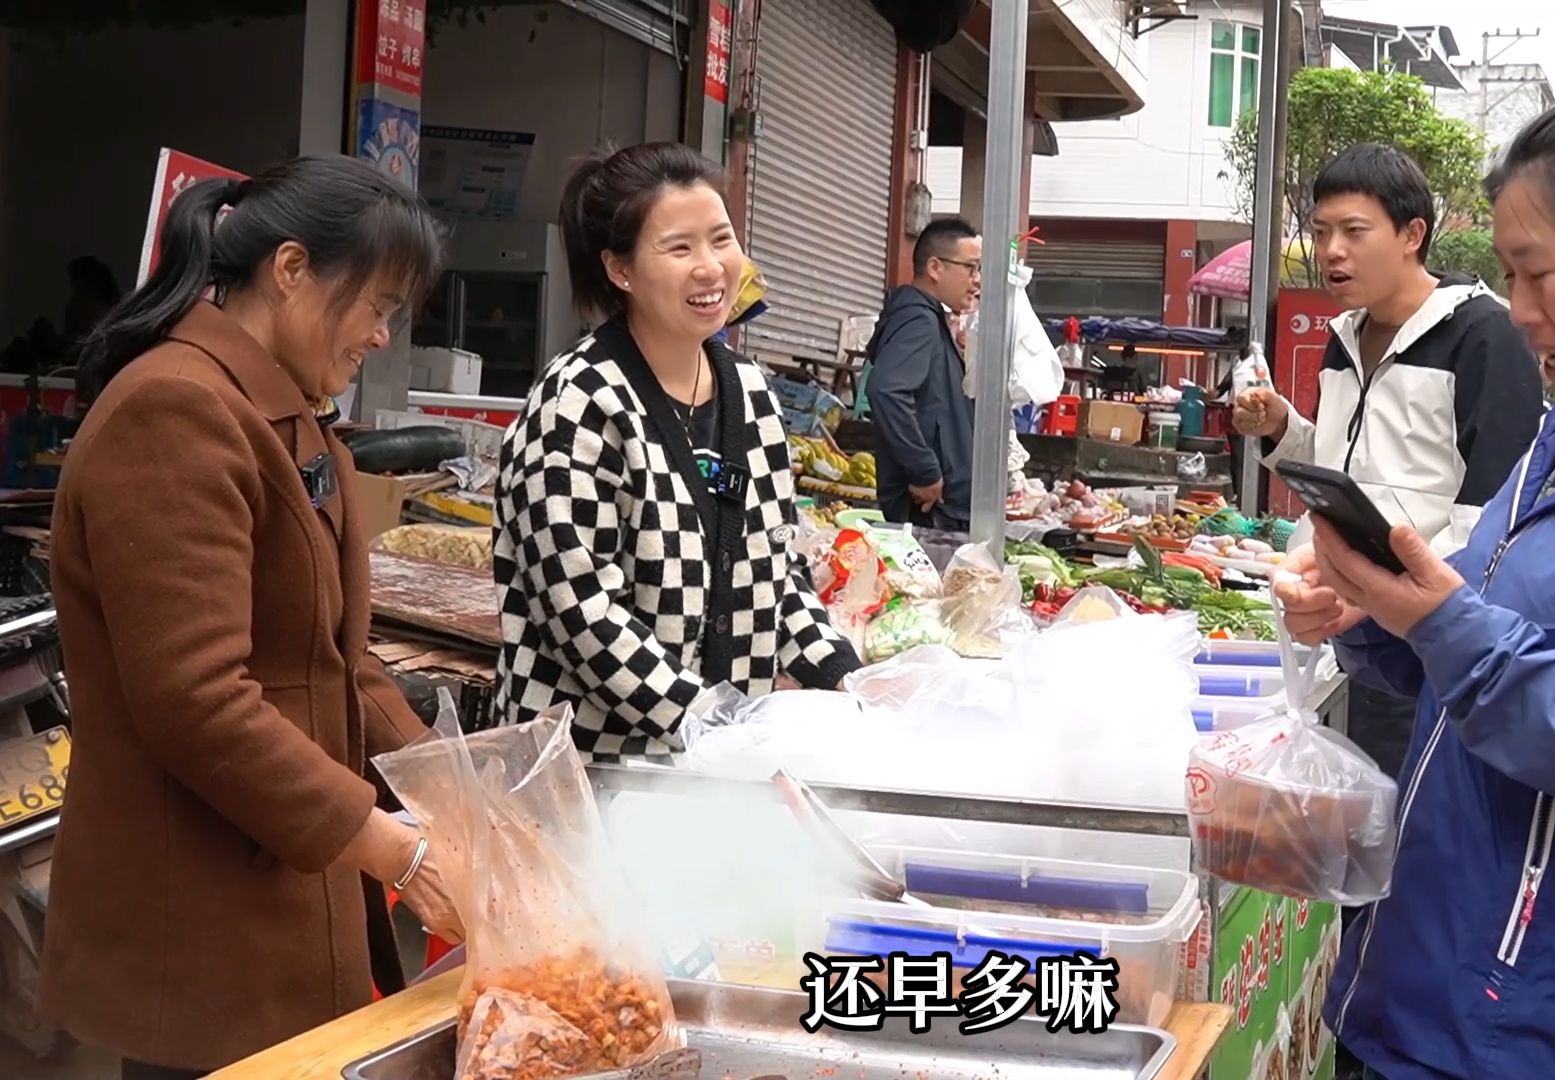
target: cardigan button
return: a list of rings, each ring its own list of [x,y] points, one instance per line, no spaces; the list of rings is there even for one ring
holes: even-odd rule
[[[720,635],[724,635],[728,633],[730,628],[730,620],[727,614],[720,614],[715,621],[715,630]]]
[[[732,568],[732,557],[727,551],[721,554],[720,563],[720,568],[726,574],[730,572]]]

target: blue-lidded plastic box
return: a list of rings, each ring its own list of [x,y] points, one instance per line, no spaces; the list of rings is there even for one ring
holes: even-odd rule
[[[1175,996],[1183,943],[1189,939],[1202,917],[1197,876],[1180,871],[944,850],[871,845],[871,850],[888,872],[907,885],[909,893],[934,905],[927,907],[872,901],[854,901],[834,906],[827,921],[826,950],[831,955],[881,956],[900,951],[916,957],[948,952],[958,980],[995,950],[1033,962],[1045,956],[1085,954],[1116,959],[1119,965],[1118,1022],[1157,1025],[1164,1021]]]
[[[1279,642],[1207,639],[1203,641],[1200,651],[1195,658],[1196,665],[1212,666],[1250,667],[1280,669],[1282,663]],[[1298,661],[1304,664],[1311,655],[1311,648],[1296,644],[1295,651]]]
[[[1199,697],[1248,699],[1277,698],[1284,693],[1284,670],[1277,668],[1201,666],[1194,669],[1199,685]]]

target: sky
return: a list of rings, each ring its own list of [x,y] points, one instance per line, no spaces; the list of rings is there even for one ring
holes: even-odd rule
[[[1481,55],[1483,34],[1487,32],[1542,29],[1541,37],[1522,41],[1506,51],[1497,62],[1510,63],[1542,63],[1551,78],[1555,80],[1555,3],[1550,0],[1324,0],[1323,7],[1325,14],[1410,25],[1443,25],[1452,29],[1462,55],[1477,62]],[[1491,57],[1510,43],[1504,40],[1491,42]]]

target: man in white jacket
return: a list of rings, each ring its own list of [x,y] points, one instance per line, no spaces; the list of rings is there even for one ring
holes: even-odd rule
[[[1341,470],[1353,477],[1391,523],[1413,525],[1443,555],[1463,546],[1481,508],[1498,490],[1537,434],[1542,416],[1540,366],[1499,298],[1478,279],[1429,273],[1427,262],[1435,221],[1434,203],[1426,179],[1414,161],[1393,147],[1364,143],[1345,151],[1319,173],[1314,185],[1313,242],[1326,288],[1349,309],[1330,324],[1332,332],[1319,377],[1319,405],[1315,420],[1306,419],[1272,389],[1249,389],[1235,403],[1233,424],[1242,435],[1261,437],[1267,467],[1289,458]],[[1398,776],[1413,719],[1412,702],[1371,702],[1352,699],[1352,735],[1391,775]],[[1291,545],[1303,544],[1311,532],[1304,520]]]

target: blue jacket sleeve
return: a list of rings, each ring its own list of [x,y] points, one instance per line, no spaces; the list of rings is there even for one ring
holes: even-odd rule
[[[1357,682],[1374,689],[1388,691],[1404,697],[1413,697],[1418,695],[1425,677],[1420,660],[1407,642],[1392,635],[1369,619],[1332,641],[1342,670]]]
[[[908,309],[883,328],[873,361],[873,368],[868,387],[871,409],[879,438],[906,475],[910,484],[921,487],[930,485],[941,478],[941,467],[937,456],[924,437],[917,415],[918,398],[928,380],[939,339],[940,330],[929,309]]]
[[[1465,747],[1498,771],[1519,782],[1549,792],[1555,792],[1555,642],[1548,631],[1511,610],[1487,603],[1466,585],[1416,627],[1408,639]]]

